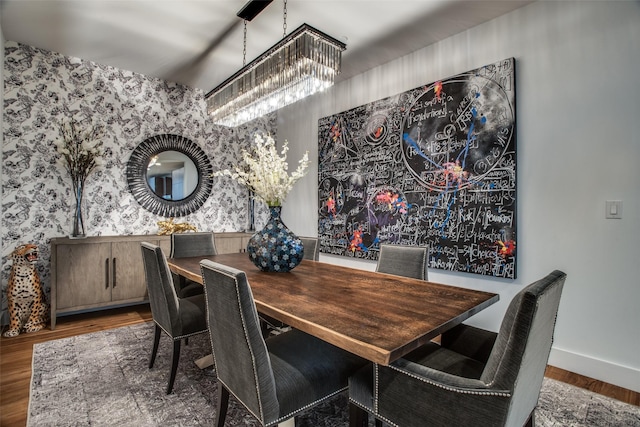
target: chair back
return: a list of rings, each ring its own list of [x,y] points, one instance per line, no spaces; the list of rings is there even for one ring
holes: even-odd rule
[[[230,267],[203,259],[201,265],[207,305],[207,318],[218,380],[260,421],[277,419],[279,411],[275,382],[270,359],[266,344],[263,338],[252,292],[244,272]]]
[[[212,232],[189,232],[187,233],[177,233],[171,234],[171,249],[170,258],[178,258],[215,255],[217,254],[214,235]]]
[[[508,307],[490,356],[480,379],[495,388],[511,390],[512,395],[505,425],[523,425],[536,406],[553,339],[556,318],[561,295],[566,276],[563,272],[556,270],[543,278],[527,286],[515,296]]]
[[[306,259],[315,261],[319,261],[319,250],[318,239],[310,237],[299,237],[303,244],[304,250],[304,254],[303,259]]]
[[[378,272],[419,279],[424,280],[428,280],[427,264],[428,260],[428,248],[419,246],[381,244],[376,270]]]
[[[142,242],[141,245],[147,286],[153,320],[167,333],[172,337],[180,333],[181,328],[179,312],[179,303],[165,255],[159,246],[146,242]]]

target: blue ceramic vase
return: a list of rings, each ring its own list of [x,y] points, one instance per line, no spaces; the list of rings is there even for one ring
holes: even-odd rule
[[[275,272],[286,272],[290,271],[294,268],[302,261],[304,253],[302,241],[295,234],[288,229],[281,219],[281,206],[270,207],[270,217],[263,229],[255,233],[250,239],[247,245],[247,251],[252,262],[262,271]]]

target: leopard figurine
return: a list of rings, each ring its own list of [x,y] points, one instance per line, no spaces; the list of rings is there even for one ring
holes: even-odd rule
[[[46,325],[48,309],[39,276],[35,267],[38,257],[38,246],[31,244],[18,245],[11,255],[13,263],[10,273],[7,289],[8,309],[10,317],[9,329],[2,335],[6,337],[14,337],[20,334],[23,329],[26,333],[40,331]]]

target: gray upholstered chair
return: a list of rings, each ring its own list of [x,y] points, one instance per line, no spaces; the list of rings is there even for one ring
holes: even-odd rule
[[[189,232],[185,233],[175,233],[171,235],[171,247],[170,258],[176,258],[216,255],[217,253],[214,234],[211,232]],[[192,281],[182,276],[173,274],[173,278],[177,293],[182,298],[199,294],[203,294],[204,290],[201,284]]]
[[[379,272],[414,278],[424,280],[428,280],[427,264],[428,260],[428,248],[419,246],[381,244],[377,264],[376,271]]]
[[[264,426],[274,426],[347,389],[347,378],[366,364],[365,360],[296,329],[265,339],[262,335],[251,289],[244,272],[204,259],[201,265],[207,303],[207,316],[218,383],[218,404],[216,426],[223,427],[230,393]]]
[[[351,426],[366,425],[367,413],[373,414],[376,418],[398,426],[510,426],[534,425],[533,417],[552,343],[558,307],[566,275],[557,270],[521,290],[511,301],[497,334],[467,325],[461,324],[442,335],[441,345],[430,343],[385,367],[376,365],[361,370],[349,380]]]
[[[172,361],[168,385],[166,391],[168,395],[172,391],[180,355],[181,340],[191,336],[207,332],[205,298],[203,294],[183,298],[179,298],[175,290],[168,265],[164,253],[160,247],[147,242],[142,242],[141,246],[149,298],[153,321],[155,325],[153,347],[149,364],[149,369],[153,368],[160,340],[161,332],[165,333],[173,340]]]
[[[304,254],[303,258],[315,261],[319,261],[319,247],[317,238],[309,237],[299,237],[303,244],[304,250]]]

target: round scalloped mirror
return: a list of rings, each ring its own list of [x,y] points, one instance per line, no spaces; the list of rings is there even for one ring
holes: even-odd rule
[[[187,215],[196,211],[201,207],[210,195],[212,186],[211,175],[213,171],[211,163],[202,149],[190,139],[181,136],[170,134],[161,134],[146,139],[135,148],[127,164],[127,182],[132,195],[143,208],[155,214],[165,217],[178,217]]]

